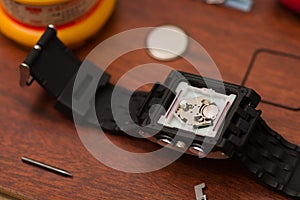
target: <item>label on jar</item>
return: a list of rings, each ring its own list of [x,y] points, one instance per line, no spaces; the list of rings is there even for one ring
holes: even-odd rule
[[[45,5],[41,6],[18,3],[13,0],[1,0],[0,2],[5,11],[14,19],[19,22],[23,23],[27,25],[38,27],[44,27],[48,25],[48,24],[52,24],[56,26],[64,25],[79,19],[84,16],[96,6],[102,0],[72,0],[62,3],[53,4]]]

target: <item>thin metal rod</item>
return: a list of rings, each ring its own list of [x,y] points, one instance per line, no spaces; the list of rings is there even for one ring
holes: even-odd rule
[[[69,177],[73,177],[73,175],[69,172],[65,170],[54,167],[47,164],[43,163],[40,162],[26,157],[22,157],[21,160],[26,163],[42,168],[47,170],[51,172],[53,172],[59,174],[63,176]]]

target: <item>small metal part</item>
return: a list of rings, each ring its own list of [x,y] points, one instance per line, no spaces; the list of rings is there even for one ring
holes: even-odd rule
[[[200,97],[195,97],[197,98],[191,98],[182,100],[179,104],[178,108],[175,112],[177,116],[181,121],[183,123],[195,127],[193,128],[198,128],[210,126],[212,125],[214,120],[219,113],[219,110],[217,106],[212,102],[206,99],[204,99]]]
[[[239,10],[243,12],[250,12],[254,4],[255,3],[251,0],[205,0],[206,3],[209,4],[224,5],[222,6],[228,7]]]
[[[172,142],[172,138],[171,138],[167,136],[166,136],[162,135],[164,136],[159,136],[157,139],[157,143],[163,146],[166,146],[171,144]]]
[[[191,153],[190,154],[198,156],[200,158],[218,159],[227,159],[230,157],[228,156],[222,152],[220,151],[212,151],[208,153],[207,154],[203,148],[202,148],[200,144],[194,143],[189,147],[189,152],[187,153]]]
[[[73,175],[69,172],[65,170],[54,167],[40,162],[26,157],[22,157],[21,160],[26,163],[42,168],[48,170],[48,171],[56,173],[63,176],[69,177],[73,177]]]
[[[224,6],[232,8],[245,12],[250,12],[252,8],[254,3],[253,2],[252,0],[226,0],[224,4]]]
[[[186,146],[185,142],[181,141],[177,141],[177,144],[176,142],[175,146],[181,149],[185,149],[186,147]]]
[[[194,145],[192,144],[189,149],[189,151],[200,158],[203,158],[207,156],[207,155],[203,149],[203,148],[200,147],[200,145],[196,145],[194,143]]]
[[[30,68],[26,63],[22,63],[19,67],[20,73],[20,85],[21,87],[25,87],[29,85],[33,82],[33,79],[30,74]]]
[[[41,51],[42,49],[42,47],[41,46],[37,44],[37,45],[34,46],[34,49],[38,51]]]
[[[215,119],[217,115],[219,112],[219,110],[217,106],[213,104],[212,104],[205,106],[202,111],[202,113],[205,118],[214,119]]]
[[[153,29],[148,35],[146,41],[146,45],[150,56],[158,60],[163,61],[168,61],[173,60],[178,57],[182,55],[186,50],[188,46],[189,40],[189,39],[185,32],[180,28],[176,26],[172,25],[164,25]]]
[[[52,24],[50,24],[49,23],[48,28],[55,29],[57,28]]]
[[[204,1],[208,4],[222,4],[227,0],[206,0]]]
[[[207,200],[207,196],[204,194],[203,190],[204,190],[206,186],[205,183],[204,183],[194,186],[194,188],[196,196],[196,200]]]
[[[19,67],[20,73],[20,83],[19,83],[21,87],[23,87],[30,86],[34,80],[34,79],[30,74],[30,66],[28,64],[24,63],[22,63],[22,65],[21,63]],[[42,47],[40,45],[36,44],[33,49],[40,52],[42,51]]]

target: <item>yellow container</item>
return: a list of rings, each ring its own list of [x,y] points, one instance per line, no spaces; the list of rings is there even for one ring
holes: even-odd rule
[[[47,25],[51,24],[55,25],[58,31],[58,36],[67,46],[77,46],[96,33],[105,23],[113,12],[115,6],[116,0],[0,0],[0,31],[9,38],[25,46],[32,47],[38,40]]]

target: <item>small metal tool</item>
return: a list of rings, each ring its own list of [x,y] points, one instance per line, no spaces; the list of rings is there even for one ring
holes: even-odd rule
[[[207,196],[203,194],[205,193],[203,191],[206,186],[205,183],[201,183],[203,184],[196,185],[194,188],[196,196],[196,200],[207,200]]]
[[[206,3],[209,4],[224,5],[222,6],[233,8],[239,10],[243,12],[250,12],[254,4],[252,0],[205,0]]]
[[[32,159],[24,157],[22,157],[21,160],[26,163],[42,168],[48,170],[48,171],[56,173],[63,176],[69,177],[73,177],[73,175],[69,172],[65,170],[60,169],[46,164],[44,163],[42,163]]]

